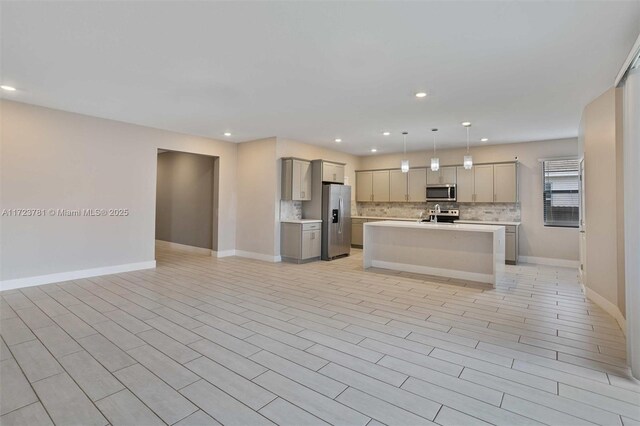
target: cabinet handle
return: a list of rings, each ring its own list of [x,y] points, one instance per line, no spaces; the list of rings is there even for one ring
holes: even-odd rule
[[[305,198],[305,192],[301,192],[301,198]]]
[[[312,232],[311,234],[311,238],[312,240],[315,239],[315,232]]]
[[[336,181],[336,175],[334,172],[333,176],[333,180]]]
[[[495,203],[497,199],[497,194],[494,193],[493,200]]]

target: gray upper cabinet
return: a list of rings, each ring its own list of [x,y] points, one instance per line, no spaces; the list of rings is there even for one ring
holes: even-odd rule
[[[394,202],[406,202],[408,197],[408,173],[404,173],[400,170],[389,170],[389,201]]]
[[[365,171],[361,172],[356,172],[356,202],[371,202],[373,195],[373,178],[372,180],[373,172],[371,171]]]
[[[468,170],[461,166],[457,166],[457,202],[474,202],[474,172],[473,168]]]
[[[322,163],[322,181],[325,182],[340,183],[344,183],[345,171],[345,165],[343,164],[324,161]]]
[[[472,169],[466,170],[462,167],[457,167],[457,201],[463,203],[468,202],[495,203],[515,203],[519,201],[518,186],[518,163],[514,162],[507,163],[483,164],[474,165]]]
[[[431,185],[434,184],[456,184],[457,178],[456,166],[446,166],[444,167],[440,167],[438,171],[432,171],[431,168],[427,169],[427,184]]]
[[[488,203],[493,202],[493,164],[486,165],[475,165],[470,169],[464,169],[464,167],[457,167],[457,202],[479,202]]]
[[[514,203],[518,201],[518,188],[517,163],[505,163],[501,164],[494,164],[494,202],[507,203]]]
[[[383,170],[379,171],[373,171],[373,196],[372,201],[377,202],[389,202],[390,191],[389,170]]]
[[[310,161],[293,158],[284,158],[282,161],[282,176],[281,199],[285,200],[306,201],[311,200],[311,196],[312,170]]]
[[[427,171],[427,184],[431,185],[434,184],[439,184],[440,182],[440,171],[433,171],[429,168]]]
[[[444,167],[441,167],[440,169],[442,181],[441,183],[444,184],[456,184],[457,182],[457,168],[454,166],[448,166]]]
[[[473,167],[474,175],[474,186],[475,202],[490,203],[494,201],[494,166],[490,164],[488,165],[478,165]]]
[[[356,201],[361,202],[388,202],[390,199],[390,170],[380,170],[378,171],[368,171],[356,172]]]
[[[407,174],[408,182],[408,186],[407,201],[412,202],[426,202],[427,169],[421,168],[415,168],[410,170]]]
[[[461,166],[444,166],[435,172],[427,168],[411,168],[408,173],[402,173],[400,169],[361,171],[356,172],[356,202],[364,202],[388,201],[393,202],[426,202],[426,186],[432,184],[457,184],[457,202],[462,203],[515,203],[519,201],[518,186],[518,162],[512,162],[489,164],[476,164],[468,170]]]
[[[389,202],[424,202],[426,199],[427,169],[423,168],[412,168],[408,173],[404,173],[399,169],[389,170]]]

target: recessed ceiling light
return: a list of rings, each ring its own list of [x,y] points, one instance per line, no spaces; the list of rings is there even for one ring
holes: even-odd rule
[[[389,136],[390,134],[390,132],[386,131],[382,133],[384,137],[385,136]]]
[[[467,127],[471,126],[471,122],[462,122],[462,124],[461,122],[462,126]]]
[[[487,142],[488,140],[488,138],[481,138],[481,142]]]
[[[371,151],[372,152],[374,153],[378,151],[377,150],[376,148],[372,148]]]
[[[12,87],[13,86],[1,85],[0,88],[6,91],[16,91],[16,88]]]
[[[229,132],[225,132],[224,135],[225,136],[229,137],[230,135],[231,137],[231,133]]]
[[[415,94],[416,97],[421,98],[428,96],[426,92],[419,92]]]
[[[342,142],[342,139],[338,138],[337,139],[336,137],[335,142],[338,143]]]

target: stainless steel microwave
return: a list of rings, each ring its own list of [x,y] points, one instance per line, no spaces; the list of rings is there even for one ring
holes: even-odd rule
[[[456,184],[433,184],[431,185],[427,185],[426,190],[426,201],[456,201]]]

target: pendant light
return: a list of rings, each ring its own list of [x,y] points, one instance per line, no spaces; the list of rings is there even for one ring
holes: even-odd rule
[[[470,137],[469,136],[471,124],[470,122],[463,122],[462,125],[466,128],[467,136],[467,151],[465,156],[464,157],[463,164],[464,168],[468,170],[472,168],[473,166],[473,162],[472,157],[469,152],[469,141]]]
[[[404,158],[401,162],[401,171],[406,174],[409,170],[409,162],[407,158],[406,160],[406,137],[408,133],[406,131],[401,134],[403,134],[404,154]]]
[[[434,171],[438,171],[439,169],[439,158],[436,157],[436,134],[438,130],[437,128],[433,128],[432,130],[433,136],[433,156],[431,159],[431,170]]]

